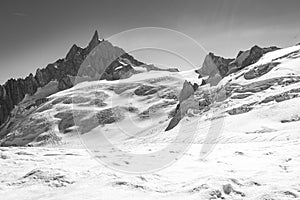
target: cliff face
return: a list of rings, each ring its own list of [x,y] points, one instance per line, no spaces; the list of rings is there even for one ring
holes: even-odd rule
[[[272,47],[262,48],[256,45],[251,48],[251,49],[244,51],[240,51],[237,56],[236,58],[225,58],[218,56],[214,55],[213,53],[209,53],[206,57],[203,64],[201,68],[195,71],[201,76],[204,77],[208,76],[207,84],[208,83],[215,85],[224,77],[230,74],[240,70],[250,65],[255,63],[266,53],[276,50],[280,49],[276,47]]]
[[[131,76],[135,71],[132,66],[137,66],[145,64],[135,59],[128,54],[122,49],[118,47],[114,46],[108,41],[101,41],[101,44],[96,46],[92,51],[84,60],[81,65],[81,67],[77,74],[80,77],[89,77],[93,80],[100,80],[104,79],[109,80],[117,80]],[[76,82],[81,80],[77,79]]]
[[[196,83],[193,84],[187,81],[185,81],[178,97],[179,103],[178,103],[176,108],[172,119],[169,123],[165,131],[168,131],[174,128],[180,121],[184,116],[189,108],[193,108],[191,107],[197,108],[199,107],[198,102],[194,100],[193,96],[195,91],[198,89],[199,85]]]

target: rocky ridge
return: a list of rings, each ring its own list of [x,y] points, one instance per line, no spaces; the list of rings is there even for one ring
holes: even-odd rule
[[[265,48],[262,48],[256,45],[251,48],[251,49],[244,51],[240,51],[237,56],[236,58],[224,58],[216,55],[212,53],[210,53],[207,55],[201,68],[195,71],[199,74],[199,77],[208,77],[206,81],[212,85],[217,85],[220,80],[226,76],[227,76],[240,70],[243,69],[248,66],[255,63],[265,54],[279,49],[279,48],[274,46]]]

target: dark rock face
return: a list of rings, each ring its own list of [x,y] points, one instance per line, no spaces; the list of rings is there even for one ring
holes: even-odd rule
[[[122,64],[119,60],[118,58],[117,60],[113,61],[101,76],[100,80],[101,79],[112,80],[118,80],[126,78],[129,78],[133,73],[134,75],[135,71],[132,67],[132,66],[128,64],[126,65]]]
[[[4,86],[0,86],[0,125],[4,122],[5,122],[8,117],[10,112],[12,108],[12,105],[11,98],[7,95],[6,90]]]
[[[177,125],[181,120],[183,116],[182,112],[180,108],[180,104],[178,104],[175,111],[174,112],[173,114],[172,112],[172,118],[167,127],[165,130],[166,131],[168,131],[172,129],[177,126]]]
[[[13,109],[14,105],[18,104],[25,97],[25,93],[31,95],[37,91],[38,85],[37,81],[35,79],[31,73],[29,76],[24,79],[16,79],[18,80],[12,79],[8,80],[4,85],[0,86],[0,125],[4,123],[7,119],[9,115],[11,110]]]
[[[253,108],[253,103],[249,103],[251,104],[246,104],[241,106],[237,108],[233,108],[233,109],[226,111],[231,115],[236,115],[246,113],[252,110]]]
[[[263,100],[260,103],[260,104],[272,102],[273,101],[280,102],[300,97],[300,88],[296,88],[298,89],[293,89],[283,93],[272,96],[267,97]]]
[[[263,55],[263,54],[273,51],[280,49],[276,47],[260,48],[260,47],[256,45],[257,46],[252,47],[250,50],[249,56],[245,58],[242,62],[241,67],[243,68],[249,65],[256,63]]]
[[[210,77],[205,81],[208,83],[215,85],[228,73],[229,69],[229,64],[235,60],[233,59],[227,59],[217,56],[212,53],[209,53],[206,57],[203,64],[202,68],[201,68],[198,70],[196,70],[196,73],[200,74],[201,77]]]
[[[243,93],[241,94],[237,94],[231,97],[231,99],[243,99],[248,97],[254,94],[249,93],[247,94],[248,93],[244,94]]]
[[[255,93],[263,91],[268,89],[276,84],[283,86],[287,86],[292,84],[299,83],[300,81],[300,77],[298,76],[282,76],[284,77],[273,78],[265,80],[255,82],[247,84],[248,85],[230,84],[225,86],[226,94],[227,98],[228,97],[235,93],[237,96],[237,94],[250,93]],[[292,94],[293,92],[294,94],[297,89],[296,90],[292,90]]]
[[[73,85],[73,84],[70,77],[68,76],[64,76],[66,77],[61,78],[58,83],[58,89],[60,90],[64,90],[72,87]]]
[[[142,112],[137,115],[142,119],[148,118],[153,114],[160,112],[163,112],[163,109],[170,105],[172,105],[176,104],[176,101],[163,101],[165,102],[155,104],[151,106]]]
[[[64,113],[59,113],[54,116],[54,117],[58,118],[62,119],[61,120],[58,125],[59,131],[63,133],[67,133],[68,132],[68,128],[69,128],[75,125],[75,123],[73,117],[73,113],[71,112],[66,112]]]
[[[218,56],[213,55],[215,54],[210,53],[210,56],[213,62],[216,65],[219,72],[222,77],[226,76],[226,73],[227,75],[229,69],[228,68],[228,67],[233,60],[234,62],[234,59],[228,59]]]
[[[258,66],[250,70],[244,74],[244,78],[247,80],[248,80],[252,79],[257,78],[269,72],[270,71],[280,63],[268,63],[260,66]]]
[[[111,80],[117,80],[130,77],[136,71],[132,68],[138,66],[145,64],[135,59],[130,55],[128,54],[122,49],[113,45],[107,41],[101,41],[100,45],[98,45],[92,50],[90,54],[88,54],[82,63],[80,68],[77,74],[78,77],[89,77],[89,80],[104,80],[102,79]],[[75,83],[81,82],[83,80],[76,78]]]
[[[197,90],[197,88],[194,88],[192,84],[190,82],[186,81],[185,81],[183,85],[183,87],[179,95],[179,101],[180,103],[185,100],[187,99],[194,94],[195,90]]]
[[[48,101],[48,99],[46,98],[42,98],[40,99],[34,100],[36,101],[32,104],[31,104],[27,107],[24,109],[30,109],[30,108],[35,106],[39,106],[44,103]]]
[[[84,53],[87,54],[93,50],[99,43],[99,38],[98,31],[96,30],[93,36],[91,41],[89,43],[87,48],[86,48]]]
[[[98,123],[102,125],[106,124],[110,124],[121,120],[125,117],[124,116],[122,109],[119,107],[112,107],[114,108],[109,108],[98,112],[96,116],[98,120]]]
[[[145,64],[144,63],[137,60],[132,56],[127,53],[125,53],[121,55],[121,58],[129,60],[133,65],[138,66]]]
[[[230,184],[227,184],[223,185],[223,190],[225,194],[229,195],[233,190],[232,185]]]
[[[160,88],[152,86],[146,85],[142,85],[138,87],[134,92],[135,95],[140,96],[144,96],[154,94],[158,91],[160,90]]]
[[[199,86],[195,83],[194,85],[187,81],[184,82],[184,83],[181,91],[178,98],[179,100],[179,102],[174,112],[173,114],[172,112],[172,118],[167,127],[164,131],[168,131],[174,128],[181,120],[184,116],[188,108],[194,108],[196,103],[197,104],[196,107],[205,106],[207,102],[199,102],[195,101],[192,99],[189,101],[188,101],[190,97],[192,97]]]
[[[291,117],[293,118],[281,120],[281,123],[287,123],[300,121],[300,116],[296,116],[298,115]]]
[[[214,55],[213,53],[209,53],[206,57],[204,61],[203,66],[198,70],[196,70],[200,77],[204,77],[208,76],[209,77],[206,81],[206,82],[212,84],[210,85],[215,85],[224,77],[232,73],[234,73],[250,65],[255,63],[266,53],[277,50],[280,48],[274,47],[262,48],[258,46],[253,46],[250,50],[244,51],[240,51],[237,56],[236,58],[229,58],[229,59]]]

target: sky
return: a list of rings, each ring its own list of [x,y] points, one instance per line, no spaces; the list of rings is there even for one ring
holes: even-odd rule
[[[30,73],[34,74],[37,68],[42,68],[60,58],[64,58],[73,43],[85,48],[96,29],[99,33],[101,38],[109,39],[114,44],[119,45],[127,51],[131,52],[143,61],[166,64],[172,67],[178,67],[184,63],[172,59],[172,55],[182,55],[183,60],[191,62],[193,67],[200,66],[206,53],[211,52],[226,57],[235,57],[239,50],[245,50],[255,45],[284,47],[293,45],[300,42],[300,1],[296,0],[174,0],[109,0],[105,1],[100,0],[1,0],[0,11],[0,85],[10,78],[21,78],[26,76]],[[150,48],[133,52],[134,47],[146,47]],[[161,29],[138,29],[142,27],[160,27]],[[161,49],[153,51],[152,47]],[[135,30],[123,32],[131,29]]]

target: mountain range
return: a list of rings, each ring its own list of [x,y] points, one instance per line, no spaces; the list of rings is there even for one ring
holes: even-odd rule
[[[39,88],[46,88],[50,84],[55,84],[54,88],[46,94],[42,98],[36,99],[35,105],[38,106],[44,101],[47,96],[56,92],[73,87],[75,80],[78,84],[80,77],[81,81],[88,80],[116,80],[128,77],[137,72],[131,66],[141,66],[150,70],[165,70],[157,68],[153,65],[147,65],[135,59],[121,48],[113,46],[110,42],[104,40],[100,41],[97,30],[93,36],[87,47],[83,48],[73,45],[67,54],[65,58],[57,60],[56,62],[49,64],[44,68],[40,69],[38,68],[34,76],[31,72],[26,78],[10,79],[4,85],[0,85],[0,128],[9,121],[10,116],[12,109],[24,99],[26,95],[31,96],[37,92]],[[124,66],[118,70],[114,70],[120,66]],[[178,71],[177,69],[165,69],[168,70],[173,70]],[[94,54],[90,54],[93,49]],[[93,62],[93,64],[88,63],[86,62]],[[29,105],[30,107],[34,105]]]
[[[37,70],[34,76],[32,73],[25,78],[13,79],[8,80],[4,85],[0,85],[0,139],[4,140],[8,134],[14,132],[20,125],[20,119],[25,120],[29,113],[33,112],[29,110],[34,107],[36,109],[49,101],[49,96],[61,91],[71,88],[78,83],[87,81],[106,80],[110,81],[117,80],[126,79],[135,74],[142,73],[143,70],[150,71],[167,71],[177,73],[182,73],[176,68],[162,69],[142,62],[137,60],[122,49],[113,45],[108,41],[99,39],[98,33],[96,30],[93,36],[87,47],[81,48],[74,44],[66,55],[66,57],[48,65],[44,68]],[[219,84],[221,80],[239,72],[251,65],[257,62],[266,54],[281,49],[275,46],[263,48],[256,45],[248,50],[239,52],[236,58],[225,58],[209,53],[206,57],[201,67],[193,72],[185,80],[180,93],[174,94],[174,99],[178,99],[177,106],[173,112],[172,119],[165,131],[167,131],[175,127],[185,115],[188,109],[194,107],[207,107],[212,103],[207,98],[188,101],[185,107],[181,106],[183,102],[192,97],[199,87],[205,85],[215,86]],[[278,64],[272,63],[260,67],[259,70],[251,70],[243,75],[245,79],[251,79],[259,77],[267,73]],[[198,76],[198,80],[192,83],[187,81],[190,77],[196,76]],[[141,90],[143,93],[149,89],[154,92],[152,87],[145,86]],[[14,145],[31,143],[30,139],[23,142]],[[232,91],[226,91],[227,95],[231,95]],[[33,134],[37,136],[43,132],[38,130],[39,134]],[[7,145],[3,141],[1,145]]]
[[[35,94],[39,88],[44,88],[51,84],[57,85],[41,98],[35,100],[34,104],[27,107],[38,106],[46,101],[46,97],[56,92],[70,88],[77,82],[87,80],[117,80],[130,77],[132,74],[136,73],[132,66],[141,66],[149,70],[164,70],[158,68],[153,65],[148,65],[135,59],[121,48],[113,46],[109,41],[99,40],[98,32],[96,30],[93,36],[87,47],[81,48],[74,44],[69,51],[65,58],[57,60],[56,62],[49,64],[44,68],[36,70],[35,75],[29,74],[26,78],[10,79],[4,85],[0,85],[0,126],[3,130],[4,125],[9,122],[12,110],[17,105],[27,96],[31,96]],[[221,79],[230,74],[238,71],[256,62],[266,53],[280,49],[277,47],[262,48],[255,46],[248,50],[239,52],[236,58],[224,58],[210,53],[207,55],[201,68],[194,72],[199,73],[199,78],[204,77],[208,77],[206,82],[212,85],[216,85]],[[122,64],[121,70],[114,70]],[[173,71],[179,71],[175,68],[166,70]],[[98,54],[90,54],[93,49]]]

